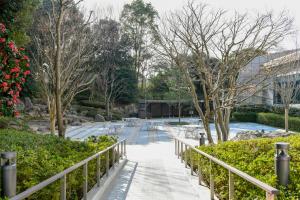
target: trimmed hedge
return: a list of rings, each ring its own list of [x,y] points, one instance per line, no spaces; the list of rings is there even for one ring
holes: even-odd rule
[[[104,102],[96,101],[82,100],[78,103],[81,105],[88,107],[100,108],[105,109],[105,107],[106,107]]]
[[[289,112],[289,116],[298,117],[300,117],[300,109],[298,108],[290,107]],[[280,114],[284,114],[285,110],[284,112],[284,107],[282,106],[273,106],[271,110],[272,113]]]
[[[299,177],[300,171],[300,159],[299,155],[300,151],[300,136],[290,136],[290,137],[270,139],[261,139],[242,141],[231,141],[212,146],[203,146],[198,148],[213,156],[262,181],[280,190],[279,200],[295,200],[300,198],[300,181]],[[277,184],[274,166],[274,156],[275,152],[274,145],[277,142],[286,142],[290,143],[291,147],[288,154],[291,156],[291,162],[290,183],[286,189],[281,188]],[[235,199],[252,199],[265,199],[265,192],[249,183],[234,175]],[[215,191],[220,199],[228,199],[228,171],[221,167],[213,163],[213,170],[215,185]],[[193,153],[193,162],[196,170],[195,163],[200,162],[202,176],[207,184],[209,183],[209,171],[210,169],[209,160],[201,156],[196,155],[196,153]]]
[[[243,122],[256,122],[257,120],[257,113],[253,112],[235,112],[232,114],[233,120]]]
[[[233,120],[244,122],[254,122],[272,126],[285,129],[285,124],[284,119],[285,121],[284,115],[280,114],[270,113],[260,113],[248,112],[246,113],[236,112],[232,114],[233,118]],[[289,116],[289,130],[300,132],[300,117],[293,117]]]
[[[11,129],[0,129],[0,152],[5,151],[17,151],[17,177],[18,181],[17,186],[17,194],[39,183],[90,156],[102,150],[116,142],[115,138],[104,136],[99,137],[98,140],[83,142],[78,142],[60,138],[50,135],[41,135],[24,131],[19,131]],[[67,199],[82,199],[82,185],[83,177],[82,168],[79,168],[67,176]],[[60,181],[57,181],[31,196],[27,199],[32,199],[37,200],[41,199],[46,200],[51,199],[58,200],[60,196]],[[88,163],[88,176],[89,190],[96,182],[96,161],[94,160]],[[105,173],[105,158],[103,154],[101,158],[101,171]]]
[[[281,128],[284,128],[285,126],[284,119],[285,121],[284,115],[277,114],[271,113],[258,113],[257,116],[257,122],[259,123],[268,125]],[[298,117],[289,117],[289,130],[296,131],[300,132],[300,118]]]

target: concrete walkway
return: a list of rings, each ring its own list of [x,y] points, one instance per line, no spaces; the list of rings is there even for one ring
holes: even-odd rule
[[[174,141],[167,132],[163,130],[153,131],[146,131],[145,129],[146,123],[142,122],[138,127],[125,127],[121,138],[127,138],[128,140],[127,152],[128,162],[123,169],[111,184],[109,188],[101,199],[108,200],[122,200],[126,199],[131,200],[202,200],[210,199],[209,191],[206,187],[198,186],[197,181],[197,177],[190,175],[187,169],[185,169],[183,164],[178,160],[174,154]]]

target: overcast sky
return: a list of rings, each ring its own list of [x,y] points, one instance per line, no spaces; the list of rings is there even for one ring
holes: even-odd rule
[[[262,12],[266,10],[270,10],[271,9],[277,12],[279,12],[284,9],[289,11],[290,16],[295,18],[295,27],[300,31],[300,0],[207,0],[203,1],[199,0],[195,0],[195,2],[203,2],[208,4],[216,8],[220,8],[228,10],[236,10],[241,12],[250,11],[258,11]],[[89,10],[93,10],[97,7],[104,8],[109,7],[113,7],[117,14],[121,11],[124,4],[133,1],[131,0],[84,0],[84,6]],[[157,9],[160,15],[164,15],[167,11],[179,9],[188,1],[186,0],[144,0],[147,2],[151,2],[153,6]],[[284,48],[295,48],[295,39],[289,39],[289,41],[285,41]],[[298,40],[300,44],[300,37],[298,37]]]

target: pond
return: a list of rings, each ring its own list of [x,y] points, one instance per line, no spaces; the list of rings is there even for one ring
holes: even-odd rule
[[[237,122],[235,123],[230,123],[230,132],[229,139],[230,139],[236,136],[237,133],[243,131],[254,131],[259,130],[259,131],[263,130],[266,132],[274,131],[279,130],[283,130],[275,127],[274,127],[261,124],[256,123],[244,122]],[[212,132],[213,138],[216,139],[217,137],[216,129],[215,128],[214,124],[210,124],[210,125]]]

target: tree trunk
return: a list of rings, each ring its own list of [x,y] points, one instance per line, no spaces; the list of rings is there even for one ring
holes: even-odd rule
[[[63,6],[62,4],[59,12],[59,16],[56,25],[56,48],[55,63],[55,79],[56,85],[55,89],[56,103],[56,111],[58,127],[58,135],[61,137],[65,137],[65,130],[63,122],[62,104],[61,93],[61,46],[61,25],[63,18]]]
[[[107,99],[106,106],[106,111],[107,119],[110,120],[110,104],[108,100]]]
[[[49,113],[50,123],[50,130],[51,134],[55,135],[53,134],[55,134],[56,118],[56,113],[55,100],[54,98],[50,99],[48,96],[47,101],[47,105]]]
[[[289,119],[289,108],[287,107],[285,107],[285,131],[288,132],[289,130],[288,117]]]
[[[56,108],[54,99],[53,98],[51,105],[52,103],[50,110],[49,108],[50,122],[50,128],[51,134],[55,134],[56,120]]]

